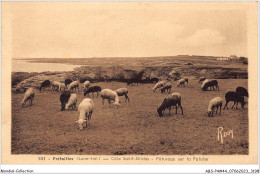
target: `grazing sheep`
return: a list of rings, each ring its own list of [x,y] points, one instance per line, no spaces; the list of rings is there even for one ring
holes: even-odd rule
[[[78,109],[79,115],[79,119],[75,122],[78,123],[78,127],[80,131],[84,129],[84,127],[87,127],[87,122],[89,122],[94,111],[94,103],[91,99],[87,98],[83,99],[79,105]],[[89,124],[90,126],[90,123]]]
[[[222,105],[222,101],[223,101],[221,97],[214,97],[216,98],[211,99],[208,106],[208,112],[207,110],[208,117],[213,117],[213,113],[216,108],[216,115],[218,110],[220,107],[219,115],[221,112]]]
[[[172,85],[171,82],[167,82],[164,86],[164,87],[161,88],[161,93],[164,93],[165,91],[166,90],[168,94],[171,92]]]
[[[60,83],[59,88],[59,90],[60,92],[63,88],[63,91],[65,91],[66,87],[65,83]]]
[[[205,76],[204,76],[202,77],[200,77],[198,81],[198,83],[202,82],[207,79],[206,78]]]
[[[109,103],[110,104],[111,104],[111,100],[112,100],[116,101],[113,103],[117,109],[117,106],[121,105],[119,103],[119,99],[118,94],[114,91],[110,89],[104,89],[101,91],[102,103],[104,106],[104,100],[107,99]]]
[[[126,88],[120,88],[114,91],[116,92],[118,96],[123,96],[124,94],[125,98],[125,103],[128,99],[128,102],[130,102],[129,98],[127,94],[128,94],[128,89]]]
[[[83,90],[85,91],[89,88],[91,83],[89,82],[91,81],[85,81],[83,84]]]
[[[65,81],[65,85],[66,87],[73,81],[70,79],[66,79]]]
[[[30,100],[30,105],[31,107],[35,94],[33,88],[28,88],[24,95],[24,97],[21,103],[21,107],[23,107],[26,103],[26,101]]]
[[[40,88],[39,87],[40,93],[42,89],[48,87],[50,87],[51,83],[50,80],[46,80],[42,82]]]
[[[244,96],[249,97],[248,92],[246,88],[242,87],[241,88],[240,86],[236,88],[236,92],[240,93],[243,97],[244,99]]]
[[[175,106],[176,110],[176,115],[177,113],[177,108],[180,107],[182,112],[182,116],[183,114],[183,109],[181,105],[181,94],[177,92],[175,92],[171,94],[164,99],[160,107],[156,109],[158,110],[157,111],[160,117],[162,116],[164,111],[168,108],[169,110],[169,116],[170,114],[171,107]]]
[[[155,84],[155,85],[152,90],[153,90],[153,92],[157,91],[155,90],[162,87],[168,82],[166,80],[162,80],[164,81],[161,81]]]
[[[101,87],[99,86],[94,86],[92,87],[88,88],[90,89],[86,89],[88,90],[84,92],[84,96],[88,95],[86,94],[92,93],[94,99],[94,92],[98,93],[97,94],[96,98],[97,97],[98,97],[100,90],[101,92]]]
[[[77,94],[73,93],[71,93],[69,98],[68,101],[68,102],[65,107],[66,110],[70,110],[68,109],[70,108],[74,109],[72,110],[76,109],[77,99]]]
[[[217,80],[213,80],[209,81],[210,80],[204,80],[201,88],[202,88],[203,91],[205,91],[209,88],[215,90],[214,86],[215,87],[217,87],[215,88],[219,90],[218,81]]]
[[[53,81],[52,84],[52,90],[54,90],[58,91],[61,83],[57,81]]]
[[[75,93],[77,88],[79,92],[79,82],[78,81],[74,81],[72,82],[68,85],[68,89],[67,90],[72,92],[75,88]]]
[[[60,96],[60,100],[61,106],[60,104],[61,108],[61,111],[65,110],[65,105],[67,104],[71,94],[70,93],[69,91],[67,91],[63,92]]]
[[[244,104],[245,105],[243,96],[239,93],[237,92],[230,91],[225,94],[226,103],[223,109],[224,110],[227,106],[227,110],[228,108],[227,104],[231,101],[234,101],[234,105],[230,108],[233,109],[233,108],[236,103],[236,109],[238,109],[237,106],[238,106],[238,102],[242,103],[241,104],[241,107],[244,108]]]
[[[185,84],[186,80],[185,79],[182,79],[178,80],[177,84],[178,88],[180,86],[184,86],[185,88]]]

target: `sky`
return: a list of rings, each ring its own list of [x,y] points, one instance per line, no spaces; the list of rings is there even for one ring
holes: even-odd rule
[[[188,55],[201,55],[224,56],[236,55],[239,56],[247,56],[247,17],[246,11],[241,8],[230,8],[219,6],[199,6],[193,3],[186,4],[153,2],[134,2],[130,3],[124,2],[97,3],[93,2],[17,2],[4,5],[3,11],[8,10],[8,14],[11,20],[11,30],[12,58],[77,58],[100,57],[138,57]]]

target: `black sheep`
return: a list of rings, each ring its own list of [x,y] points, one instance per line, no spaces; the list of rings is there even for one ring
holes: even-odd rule
[[[213,87],[217,87],[215,88],[219,90],[218,81],[217,80],[213,80],[211,81],[206,82],[202,88],[203,91],[205,91],[210,87],[211,89],[212,87],[214,91],[216,89]]]
[[[71,94],[69,93],[71,92],[66,91],[64,92],[60,95],[60,100],[61,106],[60,104],[61,108],[61,111],[65,110],[65,105],[67,104]]]
[[[42,82],[40,88],[39,87],[40,93],[42,89],[48,87],[50,87],[51,83],[50,80],[46,80]]]
[[[65,82],[65,86],[69,85],[72,81],[71,79],[66,79]]]
[[[172,95],[171,93],[171,95],[164,99],[160,107],[156,109],[158,110],[157,111],[160,117],[162,116],[164,111],[166,110],[164,109],[169,109],[169,114],[170,116],[170,111],[172,106],[175,106],[176,110],[176,115],[177,113],[177,108],[180,107],[182,112],[182,116],[183,114],[183,109],[181,105],[181,97],[176,95]]]
[[[84,96],[85,96],[90,93],[92,93],[94,99],[94,92],[98,93],[97,94],[97,98],[98,97],[100,90],[101,92],[101,87],[99,86],[92,86],[94,87],[90,87],[87,91],[84,92]]]
[[[231,108],[232,110],[233,108],[236,103],[236,109],[239,109],[237,108],[238,102],[241,103],[241,107],[244,108],[244,104],[245,105],[243,96],[239,93],[237,92],[230,91],[225,94],[226,103],[223,109],[224,110],[227,106],[227,110],[228,108],[227,104],[231,101],[234,101],[234,104]]]

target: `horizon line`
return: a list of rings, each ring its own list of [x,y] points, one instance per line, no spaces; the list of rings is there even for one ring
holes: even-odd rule
[[[12,59],[85,59],[102,58],[154,58],[161,57],[159,58],[168,57],[176,57],[180,56],[193,57],[199,56],[204,57],[230,57],[233,55],[228,56],[225,56],[221,55],[223,56],[209,55],[186,55],[182,54],[184,55],[180,55],[164,56],[147,56],[133,57],[135,56],[131,57],[126,57],[122,56],[116,57],[69,57],[71,58],[67,57],[12,57]],[[234,55],[234,56],[239,57],[247,57],[245,56],[238,56]]]

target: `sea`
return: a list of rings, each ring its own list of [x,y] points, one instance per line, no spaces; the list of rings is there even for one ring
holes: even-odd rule
[[[23,59],[13,59],[12,62],[12,72],[36,72],[53,71],[73,71],[74,69],[74,68],[82,66],[83,65],[77,65],[58,63],[48,63],[30,62],[29,60]]]

